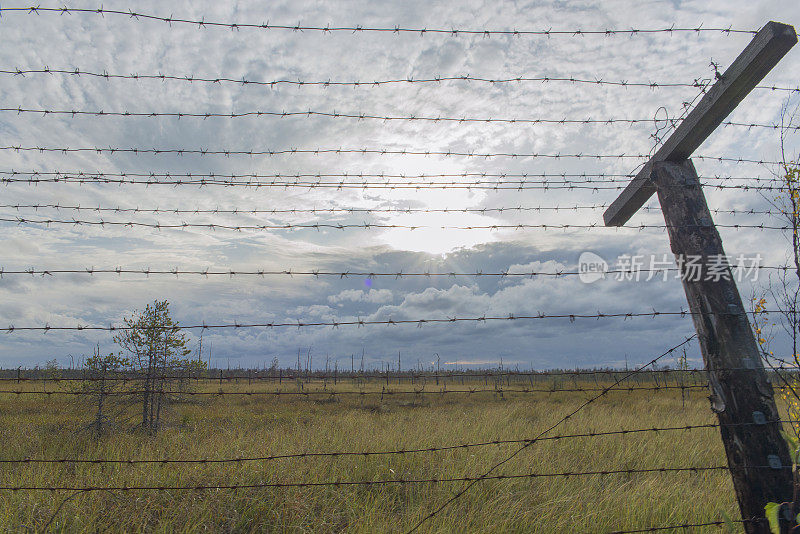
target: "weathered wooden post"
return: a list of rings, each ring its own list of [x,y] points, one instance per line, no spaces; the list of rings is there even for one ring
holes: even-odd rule
[[[798,41],[794,27],[774,22],[768,22],[603,215],[607,226],[621,226],[656,192],[668,229],[671,247],[680,269],[684,288],[709,376],[712,408],[717,415],[742,519],[764,518],[764,504],[770,501],[783,502],[792,500],[791,461],[787,446],[780,433],[781,427],[771,385],[767,376],[743,305],[729,267],[723,266],[720,277],[720,260],[725,258],[721,240],[711,217],[694,167],[688,157]],[[747,533],[770,533],[766,522],[744,522]]]

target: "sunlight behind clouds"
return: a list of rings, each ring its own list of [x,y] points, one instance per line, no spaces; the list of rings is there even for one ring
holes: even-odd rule
[[[444,254],[458,248],[470,248],[480,244],[490,243],[496,240],[496,236],[491,229],[468,229],[436,228],[436,226],[458,226],[462,227],[479,226],[489,226],[498,222],[493,218],[472,213],[445,214],[439,213],[417,213],[413,214],[404,214],[390,218],[390,224],[394,224],[406,226],[430,226],[434,228],[418,228],[411,230],[404,228],[389,229],[381,235],[381,240],[394,249],[416,252],[425,252],[433,254]]]
[[[109,16],[3,13],[0,88],[8,112],[0,114],[0,178],[12,172],[119,173],[254,177],[260,187],[18,182],[0,186],[0,270],[0,325],[110,324],[155,298],[169,298],[181,324],[280,321],[296,323],[311,316],[345,320],[373,314],[378,321],[399,313],[410,319],[484,314],[488,302],[496,314],[678,309],[687,303],[679,285],[582,285],[566,277],[520,278],[470,275],[519,269],[550,271],[574,268],[581,251],[590,250],[610,259],[625,254],[669,252],[664,228],[601,229],[603,210],[620,192],[602,181],[615,173],[622,184],[641,161],[629,157],[651,150],[654,113],[663,106],[674,117],[698,92],[692,80],[714,77],[710,58],[728,67],[752,35],[713,33],[525,36],[276,31],[252,28],[233,31]],[[534,3],[467,1],[458,4],[421,1],[226,3],[140,1],[134,9],[159,15],[226,21],[441,28],[594,29],[662,28],[696,25],[758,29],[769,19],[800,23],[800,4],[776,1],[679,4],[657,2],[631,9],[628,2]],[[603,322],[530,324],[514,323],[377,328],[240,329],[207,333],[219,355],[245,365],[273,354],[289,361],[300,346],[328,346],[332,352],[395,352],[399,349],[426,360],[436,351],[449,362],[508,361],[525,346],[524,360],[547,366],[582,358],[593,362],[618,361],[620,350],[636,353],[658,344],[651,332],[673,337],[692,330],[691,321],[652,322],[630,325]],[[69,353],[90,353],[96,342],[111,343],[101,332],[0,335],[0,366],[30,365]],[[779,136],[771,129],[723,127],[697,153],[775,160]],[[785,244],[775,233],[721,228],[728,254],[759,252],[773,265],[782,260]],[[788,92],[760,90],[748,95],[730,119],[764,124],[776,121]],[[160,113],[298,112],[295,116],[139,117],[16,113],[18,108]],[[753,191],[706,189],[710,208],[765,209],[765,200]],[[224,276],[86,275],[85,268],[219,270]],[[700,175],[766,176],[763,166],[708,160],[696,161]],[[131,79],[49,72],[14,75],[14,70],[45,67],[98,73],[206,77],[213,83],[182,79]],[[790,52],[764,83],[796,87],[800,47]],[[550,184],[494,190],[451,186],[503,178]],[[767,224],[765,217],[741,214],[714,216],[719,224]],[[78,270],[71,275],[13,276],[7,271],[33,268]],[[470,121],[463,118],[572,120],[570,124]],[[630,224],[664,224],[659,211],[637,213]],[[305,110],[378,116],[367,119],[306,115]],[[590,174],[600,188],[562,185]],[[447,189],[402,187],[408,183],[449,182]],[[22,224],[17,218],[60,219],[64,224]],[[444,117],[457,120],[382,120],[386,116]],[[602,85],[592,80],[640,82],[645,86]],[[247,271],[276,270],[275,276],[227,275]],[[634,125],[602,122],[611,119],[646,119]],[[454,284],[469,288],[477,297],[447,290]],[[432,272],[462,272],[461,277],[426,277]],[[416,297],[434,293],[438,298],[419,307]],[[605,154],[611,157],[568,158],[566,154]],[[317,270],[330,271],[332,276],[301,276]],[[649,87],[649,82],[678,83],[669,87]],[[328,82],[360,82],[355,85],[324,85]],[[70,5],[97,9],[83,0]],[[123,151],[135,147],[160,153]]]

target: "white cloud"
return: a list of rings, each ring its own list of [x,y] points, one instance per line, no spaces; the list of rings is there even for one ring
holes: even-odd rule
[[[312,305],[308,306],[297,306],[291,313],[301,316],[306,316],[324,318],[328,318],[335,317],[333,309],[328,306],[322,305]]]
[[[440,226],[602,224],[602,209],[468,213],[319,213],[266,211],[320,208],[465,209],[608,204],[618,190],[338,189],[84,185],[57,183],[3,185],[2,204],[52,204],[133,208],[236,209],[243,213],[123,213],[0,207],[0,217],[16,217],[239,225],[324,223],[430,225],[432,229],[324,229],[249,231],[0,224],[0,266],[5,269],[111,267],[195,270],[206,269],[409,273],[551,271],[573,267],[581,251],[591,250],[610,260],[624,253],[668,253],[667,235],[657,230],[446,230]],[[544,76],[610,80],[688,82],[713,75],[710,59],[729,65],[750,36],[713,34],[535,37],[364,34],[202,29],[115,17],[4,14],[0,21],[4,42],[0,55],[1,68],[72,68],[111,73],[157,73],[266,80],[347,81],[469,75],[487,77]],[[686,303],[678,283],[624,284],[608,281],[587,286],[572,278],[475,278],[375,277],[368,291],[363,277],[255,276],[78,276],[0,277],[0,324],[39,325],[109,324],[156,298],[169,298],[181,323],[323,319],[440,317],[681,308]],[[372,87],[266,86],[110,79],[55,75],[0,76],[4,107],[148,111],[322,110],[407,115],[502,117],[649,118],[663,105],[673,118],[696,93],[695,88],[643,88],[532,82],[497,84],[457,81],[417,85],[402,83]],[[517,153],[647,153],[652,147],[653,124],[580,126],[364,121],[307,117],[219,119],[38,116],[1,113],[3,146],[271,149],[337,147]],[[626,351],[644,358],[692,329],[687,321],[547,321],[414,327],[262,330],[206,333],[217,356],[256,364],[269,352],[291,360],[299,344],[335,347],[345,355],[367,347],[374,362],[400,347],[427,361],[435,351],[452,362],[518,360],[540,366],[615,361]],[[171,4],[169,14],[158,1],[137,2],[137,11],[221,20],[420,27],[601,28],[704,26],[757,28],[769,19],[800,20],[800,7],[779,1],[660,4],[656,8],[631,10],[627,2],[521,5],[472,1],[458,5],[412,1],[381,3],[246,2],[205,4],[183,0]],[[263,156],[152,155],[0,151],[0,170],[133,173],[298,174],[360,174],[425,175],[557,173],[629,173],[637,163],[631,160],[492,158],[347,154]],[[17,366],[88,351],[96,341],[110,342],[102,333],[0,335],[0,366]],[[720,128],[698,152],[775,159],[778,137],[773,131]],[[722,230],[729,254],[761,252],[770,265],[782,261],[785,243],[770,233]],[[732,120],[775,122],[784,94],[756,90],[733,113]],[[706,190],[711,208],[763,209],[767,202],[752,191]],[[696,161],[701,175],[764,175],[763,167]],[[765,82],[795,87],[800,56],[793,50]],[[758,224],[763,218],[719,215],[719,222]],[[642,212],[631,223],[660,223],[659,212]],[[424,179],[463,181],[479,176]],[[80,0],[74,7],[97,8]]]

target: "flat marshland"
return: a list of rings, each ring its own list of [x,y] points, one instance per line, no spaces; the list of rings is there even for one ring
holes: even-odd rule
[[[499,394],[494,383],[471,377],[446,384],[448,390],[476,390],[472,393],[436,393],[444,387],[428,380],[422,393],[420,382],[372,380],[358,385],[354,380],[296,382],[200,381],[191,387],[195,393],[239,392],[251,395],[187,395],[166,408],[162,430],[151,436],[136,427],[137,405],[119,406],[109,401],[109,412],[115,412],[116,429],[99,439],[86,429],[95,408],[79,395],[0,393],[1,460],[34,459],[164,460],[245,458],[241,461],[197,463],[0,463],[0,486],[61,489],[0,490],[0,525],[3,532],[104,532],[405,532],[463,488],[465,481],[409,482],[419,480],[477,477],[518,450],[522,443],[505,443],[444,450],[371,455],[314,456],[252,460],[246,458],[302,453],[394,451],[532,438],[596,395],[608,378],[564,380],[555,387],[592,391],[526,392],[527,379],[505,381]],[[717,466],[727,465],[717,427],[542,440],[532,444],[494,471],[493,475],[555,474],[559,476],[483,480],[420,527],[420,532],[603,532],[713,521],[739,517],[728,472],[720,470],[562,476],[566,473]],[[548,436],[715,423],[704,389],[623,389],[628,386],[656,385],[652,378],[628,383],[606,394],[551,431]],[[3,382],[4,391],[67,391],[69,383]],[[267,484],[280,484],[401,480],[387,484],[263,487]],[[693,529],[697,531],[741,531],[740,525]],[[118,489],[135,487],[190,488],[200,486],[204,489]],[[295,394],[263,394],[276,391]]]

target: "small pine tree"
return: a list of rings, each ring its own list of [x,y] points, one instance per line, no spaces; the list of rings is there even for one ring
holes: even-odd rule
[[[162,413],[170,401],[175,399],[171,395],[170,386],[176,383],[182,384],[181,376],[187,371],[203,363],[186,358],[191,351],[187,348],[188,340],[176,322],[171,319],[168,300],[156,300],[141,311],[136,311],[129,317],[124,319],[125,329],[114,337],[114,341],[130,355],[131,369],[142,378],[140,394],[142,413],[142,428],[154,434],[160,427]]]

